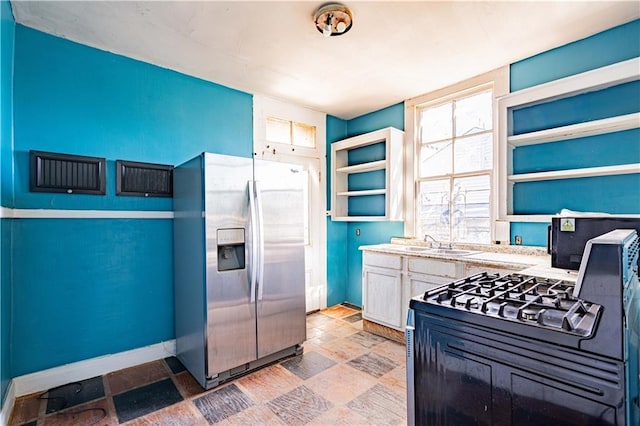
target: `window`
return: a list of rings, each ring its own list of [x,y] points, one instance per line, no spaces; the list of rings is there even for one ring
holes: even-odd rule
[[[301,147],[312,148],[316,148],[316,127],[310,125],[268,116],[266,119],[266,140],[272,142],[286,144]]]
[[[416,235],[428,234],[440,241],[487,243],[491,242],[491,189],[493,162],[493,90],[489,85],[470,92],[466,92],[416,107],[416,159],[417,163],[416,190]]]

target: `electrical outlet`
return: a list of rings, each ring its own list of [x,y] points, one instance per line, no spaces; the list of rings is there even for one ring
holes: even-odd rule
[[[355,232],[356,234],[356,236],[360,236],[360,230],[358,227]]]
[[[520,235],[516,235],[515,238],[515,244],[517,245],[521,245],[522,243],[522,237]]]

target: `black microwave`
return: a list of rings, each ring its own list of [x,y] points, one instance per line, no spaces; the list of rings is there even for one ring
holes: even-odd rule
[[[616,229],[635,229],[640,235],[640,218],[612,216],[603,216],[601,217],[553,217],[550,228],[549,243],[548,247],[551,255],[551,266],[564,269],[578,270],[581,262],[586,242],[590,239]]]

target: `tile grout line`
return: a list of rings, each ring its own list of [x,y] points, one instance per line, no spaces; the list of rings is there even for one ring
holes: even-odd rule
[[[377,392],[381,389],[383,393],[390,393],[398,395],[398,372],[394,376],[387,376],[400,367],[400,363],[396,363],[397,355],[392,347],[376,350],[382,343],[391,342],[390,340],[376,336],[362,330],[360,321],[346,321],[345,318],[361,313],[361,310],[353,310],[340,305],[339,309],[348,312],[338,316],[327,315],[322,312],[313,315],[321,319],[315,326],[307,322],[307,328],[316,328],[327,333],[338,330],[343,330],[331,340],[338,342],[360,333],[362,335],[353,342],[362,347],[364,353],[355,355],[351,354],[345,359],[341,356],[335,357],[330,349],[324,350],[322,345],[305,342],[305,354],[314,352],[330,360],[334,363],[306,378],[293,374],[303,381],[294,389],[308,385],[313,378],[330,371],[338,366],[347,366],[351,369],[370,376],[375,384],[365,390],[336,401],[330,400],[332,407],[316,414],[313,418],[319,417],[341,408],[347,409],[357,415],[358,411],[348,406],[368,393]],[[163,364],[162,368],[166,376],[157,379],[153,382],[140,385],[134,388],[128,388],[119,393],[123,393],[164,380],[169,377],[182,400],[130,420],[126,423],[144,421],[145,417],[184,401],[189,401],[189,408],[205,419],[203,414],[194,403],[195,399],[203,397],[233,384],[261,410],[267,410],[281,421],[287,421],[271,409],[268,403],[289,393],[276,394],[268,400],[256,399],[251,392],[237,381],[240,377],[213,389],[207,390],[187,396],[190,392],[187,382],[178,382],[178,374],[189,374],[187,369],[174,373],[166,358],[157,360]],[[369,354],[379,355],[390,361],[393,367],[379,376],[354,368],[350,361]],[[117,421],[117,414],[109,381],[108,374],[101,376],[104,390],[108,414],[107,421]],[[46,414],[46,400],[42,400],[39,407],[39,414]],[[38,416],[38,426],[44,422],[46,415]],[[313,393],[324,399],[323,395],[308,388]],[[243,412],[248,407],[230,416],[230,418]],[[339,335],[343,333],[348,333],[348,329],[354,332],[349,334]],[[282,365],[283,361],[276,362],[274,365]],[[86,404],[93,401],[86,401],[82,404]],[[381,381],[387,377],[386,382]],[[250,372],[248,376],[256,372]],[[374,388],[379,390],[374,392]]]
[[[117,423],[117,414],[112,396],[110,384],[106,374],[102,376],[103,386],[107,408],[107,415],[106,419],[108,420],[115,419]]]

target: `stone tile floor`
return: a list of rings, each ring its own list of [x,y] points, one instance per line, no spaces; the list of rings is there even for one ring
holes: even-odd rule
[[[232,425],[406,425],[406,376],[404,346],[390,340],[362,331],[361,312],[351,306],[338,305],[307,316],[307,339],[302,356],[289,358],[234,380],[210,391],[204,391],[174,356],[50,390],[18,398],[10,421],[10,425],[160,425],[205,425],[209,424]]]

